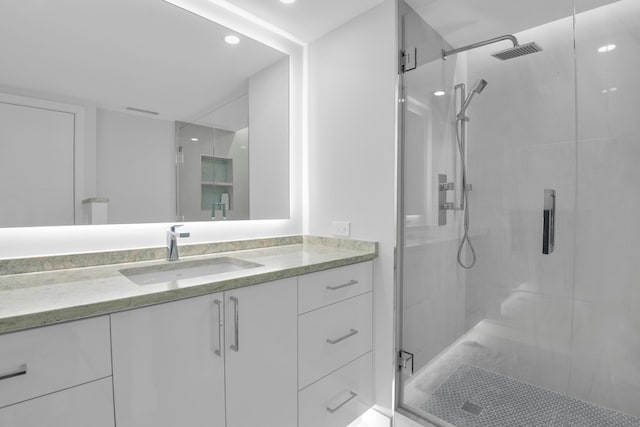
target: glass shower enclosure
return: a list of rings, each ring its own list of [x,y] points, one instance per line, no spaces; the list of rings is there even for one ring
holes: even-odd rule
[[[640,78],[640,1],[633,0],[399,0],[402,51],[399,166],[398,283],[398,371],[396,381],[397,409],[415,419],[445,426],[640,426],[640,227],[636,224],[640,213]]]

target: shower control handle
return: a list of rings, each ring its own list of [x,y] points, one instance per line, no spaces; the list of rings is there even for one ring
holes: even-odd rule
[[[545,189],[544,192],[543,219],[543,241],[542,254],[549,254],[554,251],[555,241],[555,223],[556,201],[556,191],[552,189]]]
[[[455,188],[455,184],[452,182],[447,182],[443,183],[439,183],[439,191],[447,191],[454,190]]]

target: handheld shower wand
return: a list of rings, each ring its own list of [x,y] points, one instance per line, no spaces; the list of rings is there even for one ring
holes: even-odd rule
[[[459,113],[457,115],[457,119],[468,121],[468,117],[465,115],[466,111],[470,104],[475,94],[480,94],[484,89],[487,86],[488,82],[481,78],[464,102]]]
[[[465,269],[470,269],[476,264],[476,254],[472,244],[468,235],[470,219],[468,195],[470,187],[467,183],[466,144],[466,122],[470,120],[465,114],[475,94],[479,94],[484,90],[488,83],[485,79],[480,79],[466,99],[464,93],[464,86],[461,84],[461,95],[462,105],[460,111],[456,116],[456,136],[458,148],[461,160],[462,182],[462,208],[464,212],[463,223],[463,236],[460,241],[457,253],[457,261],[460,266]],[[465,243],[468,245],[471,256],[471,263],[465,264],[462,259],[462,253]]]

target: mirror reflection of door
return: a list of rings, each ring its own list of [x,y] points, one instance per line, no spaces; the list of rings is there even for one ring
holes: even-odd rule
[[[31,105],[22,105],[0,102],[0,139],[3,143],[0,158],[0,192],[2,199],[0,206],[0,222],[3,226],[14,227],[38,225],[74,225],[74,135],[75,117],[73,113]]]

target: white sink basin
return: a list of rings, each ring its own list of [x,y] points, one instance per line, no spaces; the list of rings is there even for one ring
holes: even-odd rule
[[[119,270],[119,272],[137,284],[142,285],[167,282],[212,275],[253,268],[263,266],[260,264],[229,257],[221,257],[212,259],[202,260],[168,262],[165,264],[143,267],[131,268]]]

